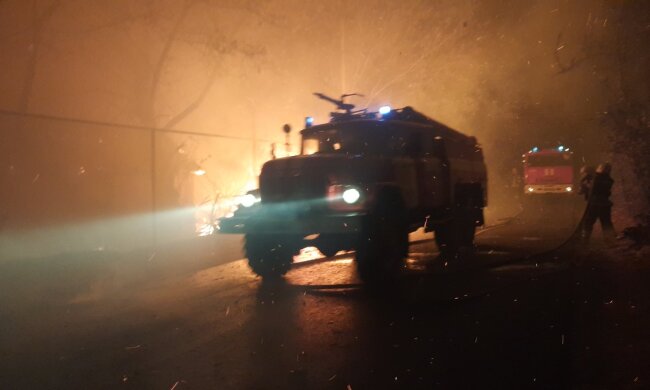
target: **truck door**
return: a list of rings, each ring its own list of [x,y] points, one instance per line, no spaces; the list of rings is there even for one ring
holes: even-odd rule
[[[450,170],[450,165],[445,140],[439,136],[433,137],[433,155],[435,159],[436,179],[434,183],[434,192],[433,190],[434,204],[434,208],[441,208],[450,204],[452,195],[451,190],[452,190]]]
[[[420,184],[420,203],[424,209],[430,212],[440,208],[445,205],[448,198],[445,182],[448,175],[446,155],[443,140],[438,137],[438,139],[429,136],[425,136],[421,140],[423,148],[421,157],[418,161],[418,180]]]
[[[417,166],[417,159],[413,157],[419,154],[417,150],[420,146],[417,142],[413,142],[412,134],[402,127],[395,126],[390,128],[392,134],[387,143],[387,149],[391,151],[391,162],[393,169],[393,176],[401,191],[407,209],[412,210],[419,207],[419,202]]]

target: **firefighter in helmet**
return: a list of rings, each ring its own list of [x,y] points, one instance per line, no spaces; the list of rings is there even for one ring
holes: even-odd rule
[[[586,243],[590,238],[596,220],[600,220],[602,230],[605,238],[611,240],[614,235],[613,225],[611,219],[611,213],[612,203],[610,200],[611,190],[614,182],[610,175],[611,171],[611,163],[604,163],[599,165],[594,176],[589,194],[584,223],[583,228],[583,237]]]

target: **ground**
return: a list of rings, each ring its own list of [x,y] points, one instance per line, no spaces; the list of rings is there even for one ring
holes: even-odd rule
[[[126,254],[98,253],[0,264],[0,346],[0,386],[4,388],[130,388],[309,389],[450,388],[647,388],[650,381],[650,309],[650,263],[647,249],[640,252],[626,249],[622,241],[610,248],[596,238],[589,247],[575,246],[567,241],[574,229],[571,217],[562,223],[526,223],[515,220],[479,233],[476,257],[445,266],[430,240],[412,242],[407,266],[395,285],[383,292],[367,290],[358,282],[350,254],[341,253],[335,258],[298,263],[281,282],[267,283],[251,273],[244,260],[225,262],[184,250]]]

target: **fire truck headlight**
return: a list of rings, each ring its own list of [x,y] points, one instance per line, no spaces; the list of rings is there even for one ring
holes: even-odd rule
[[[357,202],[360,198],[361,194],[359,190],[355,188],[348,188],[343,192],[342,197],[344,202],[348,204],[353,204]]]
[[[243,196],[242,196],[240,200],[240,204],[244,207],[250,207],[259,202],[260,200],[257,198],[252,194],[247,194]]]
[[[534,192],[534,188],[531,186],[527,186],[526,189],[526,191],[530,193]]]
[[[572,192],[573,189],[572,186],[568,186],[565,188],[566,192]]]

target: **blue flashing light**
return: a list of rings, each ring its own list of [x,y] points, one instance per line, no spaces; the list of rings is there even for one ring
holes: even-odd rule
[[[539,151],[539,148],[537,147],[533,147],[532,150],[533,153],[535,153]]]
[[[563,152],[564,150],[564,146],[560,145],[558,148],[558,151]]]
[[[386,105],[379,108],[379,114],[383,116],[391,112],[391,107]]]
[[[306,127],[310,127],[312,126],[314,122],[314,118],[310,116],[309,116],[305,118],[305,125]]]

